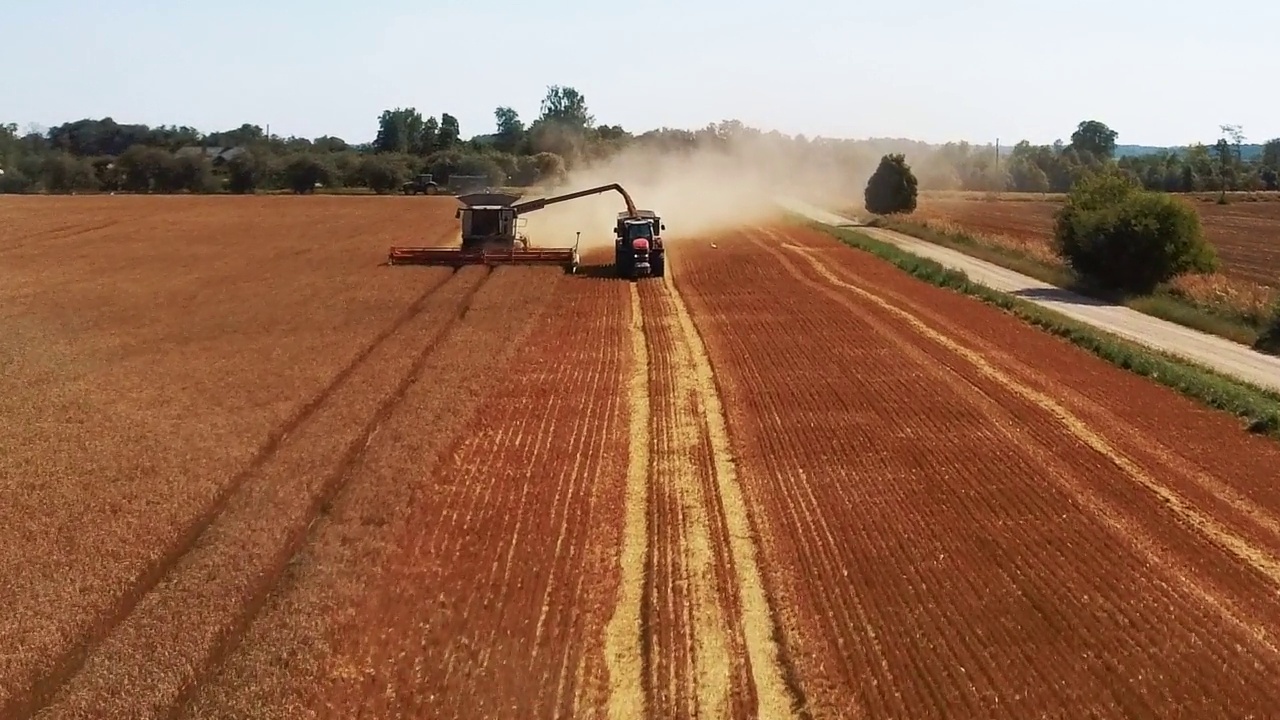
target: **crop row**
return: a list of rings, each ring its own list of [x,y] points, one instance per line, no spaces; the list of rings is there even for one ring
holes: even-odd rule
[[[1027,380],[990,367],[954,339],[1000,315],[989,308],[913,284],[883,264],[797,231],[686,254],[690,304],[705,323],[711,356],[723,380],[730,422],[742,451],[739,462],[753,508],[760,515],[768,571],[784,621],[784,638],[812,709],[836,716],[858,709],[872,716],[939,716],[959,710],[983,716],[1016,716],[1044,712],[1159,712],[1184,707],[1212,708],[1239,703],[1251,683],[1261,683],[1278,658],[1251,631],[1273,619],[1272,609],[1242,602],[1263,599],[1270,585],[1164,502],[1178,493],[1159,496],[1100,450],[1087,428],[1064,421],[1050,395],[1027,391]],[[1026,327],[1005,346],[1030,366],[1042,367]],[[903,312],[894,292],[924,307],[950,307],[945,324],[923,321],[918,306]],[[1152,460],[1139,455],[1138,473],[1149,479]]]

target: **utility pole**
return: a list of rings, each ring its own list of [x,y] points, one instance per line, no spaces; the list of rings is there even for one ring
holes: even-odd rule
[[[1004,183],[1000,181],[1001,176],[1000,169],[1000,143],[999,138],[996,138],[995,147],[995,173],[993,181],[999,184],[998,186],[997,193],[1004,189]]]

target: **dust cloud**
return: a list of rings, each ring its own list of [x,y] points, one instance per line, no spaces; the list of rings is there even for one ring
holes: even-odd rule
[[[875,166],[840,156],[838,149],[796,141],[784,136],[760,135],[677,150],[635,145],[608,159],[571,171],[562,185],[528,193],[524,199],[561,194],[617,182],[628,191],[638,209],[656,211],[666,228],[662,237],[669,244],[759,224],[781,214],[775,199],[785,196],[819,204],[858,197]],[[525,215],[522,229],[533,247],[572,246],[581,231],[580,251],[612,246],[616,215],[626,209],[624,200],[615,190],[555,205]]]

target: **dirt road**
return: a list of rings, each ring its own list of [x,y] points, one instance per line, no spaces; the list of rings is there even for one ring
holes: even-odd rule
[[[1121,337],[1188,359],[1258,386],[1280,390],[1280,357],[1266,355],[1234,342],[1144,314],[1126,307],[1108,304],[1076,294],[948,248],[941,247],[910,236],[878,228],[858,227],[859,231],[968,274],[971,279],[995,289],[1015,295]],[[798,201],[788,199],[780,202],[788,209],[815,221],[832,225],[847,225],[854,221]]]

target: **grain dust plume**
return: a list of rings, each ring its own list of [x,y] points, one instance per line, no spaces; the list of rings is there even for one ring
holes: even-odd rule
[[[775,134],[752,134],[673,150],[646,145],[643,140],[614,157],[572,170],[562,185],[528,193],[527,198],[563,193],[616,182],[628,191],[638,208],[657,211],[666,227],[664,238],[670,242],[755,225],[780,213],[773,200],[780,195],[805,198],[818,203],[859,192],[871,170],[864,162],[842,157],[837,150]],[[618,213],[626,210],[624,200],[615,192],[610,192],[549,207],[527,216],[526,231],[535,245],[570,245],[581,230],[581,249],[612,246],[612,227]]]

